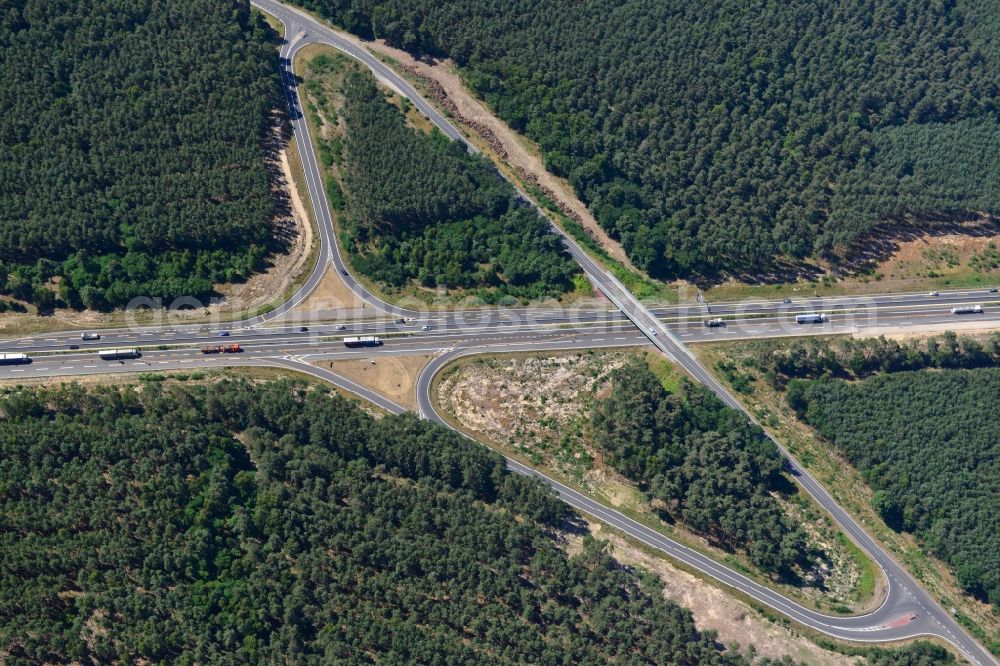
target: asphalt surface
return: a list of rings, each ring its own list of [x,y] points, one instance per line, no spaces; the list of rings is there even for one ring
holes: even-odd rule
[[[567,248],[594,284],[620,312],[510,309],[484,312],[427,313],[400,308],[379,299],[353,278],[341,257],[308,128],[300,107],[292,68],[296,52],[311,43],[331,45],[364,63],[382,80],[402,93],[451,139],[469,142],[405,81],[369,53],[303,13],[272,0],[253,0],[253,4],[279,18],[286,26],[286,40],[281,49],[286,96],[319,232],[322,257],[302,287],[285,303],[265,315],[213,328],[202,325],[103,331],[101,341],[80,341],[79,333],[51,334],[2,343],[3,350],[37,354],[28,365],[0,366],[0,378],[49,377],[243,365],[279,367],[304,372],[352,392],[395,414],[404,408],[370,390],[312,364],[312,360],[393,354],[429,353],[437,356],[420,376],[417,395],[421,414],[439,421],[428,392],[434,373],[459,354],[589,348],[651,343],[735,408],[746,411],[690,354],[683,343],[705,340],[848,332],[883,325],[887,331],[921,324],[954,322],[950,306],[982,303],[988,310],[978,317],[984,326],[1000,321],[1000,307],[991,308],[1000,298],[984,290],[931,296],[922,294],[796,300],[791,303],[770,301],[686,306],[649,310],[559,229]],[[554,480],[515,461],[508,461],[513,470],[544,479],[570,505],[595,517],[816,630],[846,640],[866,642],[894,641],[919,635],[935,635],[953,644],[974,664],[997,662],[966,634],[864,530],[784,450],[797,481],[881,567],[889,584],[884,605],[869,615],[836,618],[810,610]],[[311,326],[309,331],[276,324],[310,294],[330,265],[359,297],[391,318],[386,321],[349,321]],[[338,349],[338,336],[369,332],[406,337],[388,338],[384,347],[358,350]],[[107,362],[96,357],[98,348],[142,348],[141,358]],[[794,325],[794,314],[815,311],[830,312],[830,321],[821,325]],[[241,354],[201,354],[197,346],[236,343],[245,346]],[[702,324],[707,317],[726,317],[727,326],[709,329]]]

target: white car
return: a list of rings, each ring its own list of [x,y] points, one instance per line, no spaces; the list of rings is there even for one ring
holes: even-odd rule
[[[928,293],[928,296],[932,296],[935,297],[940,295],[938,291],[932,291]]]
[[[425,325],[420,329],[423,331],[429,331],[433,328],[429,325]]]
[[[343,325],[337,325],[335,328],[335,330],[345,330],[347,326]]]

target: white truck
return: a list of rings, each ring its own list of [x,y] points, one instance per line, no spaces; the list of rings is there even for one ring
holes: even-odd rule
[[[822,323],[828,320],[827,315],[820,313],[809,313],[805,314],[800,314],[796,316],[796,324],[805,324]]]
[[[360,337],[348,337],[343,339],[343,344],[348,348],[371,347],[377,347],[382,345],[382,342],[380,338],[376,336],[362,336]]]
[[[117,349],[103,350],[99,351],[99,357],[104,360],[114,360],[138,358],[140,355],[139,349],[132,348],[128,349]]]
[[[980,314],[984,311],[981,305],[977,304],[978,305],[966,306],[960,306],[952,308],[951,313],[955,315],[970,314]]]
[[[0,355],[0,364],[5,365],[20,364],[29,363],[30,361],[29,357],[25,354],[21,353],[4,353]]]

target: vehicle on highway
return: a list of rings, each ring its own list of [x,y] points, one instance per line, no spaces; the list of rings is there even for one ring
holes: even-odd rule
[[[86,341],[97,340],[101,339],[101,335],[98,333],[94,333],[86,332],[81,334],[80,339]]]
[[[299,332],[307,332],[309,331],[308,327],[303,326],[298,328]]]
[[[822,323],[828,320],[826,315],[821,313],[810,313],[806,314],[801,314],[796,316],[796,324]]]
[[[433,328],[429,325],[425,325],[420,329],[423,331],[429,331]]]
[[[0,364],[4,365],[21,364],[30,363],[31,361],[27,355],[22,353],[4,353],[0,355]]]
[[[714,319],[709,319],[704,322],[704,326],[707,327],[712,328],[725,326],[725,321],[721,318],[712,318]]]
[[[348,276],[348,274],[349,274],[347,270],[342,270],[341,272],[343,276]]]
[[[201,352],[204,354],[229,353],[241,353],[243,350],[239,344],[233,344],[227,345],[206,346],[201,348]]]
[[[940,295],[941,294],[937,291],[930,291],[927,296],[931,296],[935,297]]]
[[[69,346],[68,344],[68,349],[72,350],[76,350],[80,349],[80,346],[77,344],[70,344]]]
[[[98,353],[100,358],[106,360],[116,360],[130,358],[137,358],[141,355],[138,349],[132,348],[127,349],[120,349],[102,350]]]
[[[983,313],[983,309],[981,305],[977,304],[972,306],[960,306],[952,308],[951,313],[955,315],[972,314],[979,314]]]
[[[996,293],[1000,292],[1000,288],[994,287],[989,289],[989,293]]]
[[[349,348],[368,347],[377,347],[383,344],[380,338],[376,336],[362,336],[360,337],[352,337],[344,338],[343,341],[344,345]]]
[[[337,325],[335,328],[335,330],[345,330],[346,328],[346,326],[341,324],[342,325]]]
[[[652,337],[656,337],[658,334],[657,330],[654,328],[650,328],[650,333]]]
[[[230,336],[230,332],[228,331],[221,331],[220,333],[219,331],[218,337],[228,337]]]
[[[788,304],[792,303],[792,299],[787,297],[782,300],[782,303],[787,304]]]
[[[398,318],[396,321],[397,324],[404,324],[406,323],[406,319],[404,318]]]

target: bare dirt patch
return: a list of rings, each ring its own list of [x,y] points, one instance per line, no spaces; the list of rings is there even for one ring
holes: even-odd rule
[[[868,239],[873,247],[858,249],[859,259],[839,265],[817,265],[813,275],[806,279],[764,284],[743,282],[733,279],[705,290],[711,300],[734,300],[742,298],[774,298],[788,295],[829,296],[844,294],[872,294],[970,287],[1000,284],[1000,232],[988,221],[981,220],[930,231],[902,230],[902,237],[893,238],[887,230],[885,239]]]
[[[427,354],[414,355],[383,356],[330,361],[318,361],[315,365],[329,369],[366,387],[381,393],[395,402],[417,412],[415,385],[420,372],[434,356]]]
[[[773,623],[745,604],[740,602],[722,590],[674,566],[663,558],[655,557],[632,545],[617,534],[606,529],[601,524],[588,521],[588,527],[594,536],[610,543],[613,557],[626,566],[643,568],[655,573],[664,582],[664,597],[690,610],[699,630],[715,630],[718,634],[719,640],[729,646],[738,644],[742,649],[752,645],[759,656],[777,660],[787,656],[801,663],[834,666],[854,664],[859,660],[822,649],[790,628]],[[580,551],[579,539],[570,536],[566,547],[572,552]]]
[[[351,291],[334,268],[329,266],[315,289],[300,306],[295,309],[295,313],[307,313],[322,318],[354,318],[372,315],[375,311]]]
[[[579,352],[541,356],[476,357],[458,365],[456,370],[443,378],[438,386],[438,393],[446,410],[467,428],[505,447],[529,457],[536,463],[550,465],[579,480],[591,469],[598,454],[583,440],[594,396],[608,389],[608,376],[611,371],[625,364],[632,355],[629,351],[595,353]]]
[[[1000,330],[1000,322],[987,322],[977,319],[975,315],[969,315],[969,319],[945,323],[916,324],[908,325],[905,332],[899,332],[899,328],[892,326],[863,328],[852,334],[853,338],[866,338],[883,336],[888,339],[902,341],[925,338],[932,335],[939,335],[948,331],[959,332],[968,337],[987,337],[990,333]]]
[[[877,265],[874,272],[889,281],[966,275],[975,271],[976,267],[989,268],[979,263],[992,244],[992,250],[996,251],[1000,240],[1000,234],[992,233],[984,233],[980,235],[967,235],[956,233],[949,233],[940,235],[926,236],[897,243],[897,250],[888,258]]]

